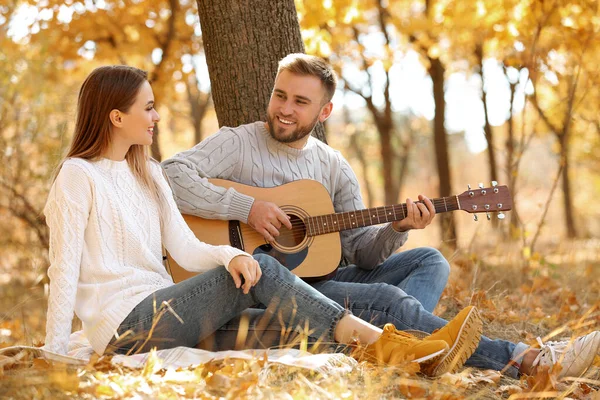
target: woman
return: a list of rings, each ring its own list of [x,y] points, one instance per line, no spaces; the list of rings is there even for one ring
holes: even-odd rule
[[[291,326],[309,326],[310,335],[326,342],[351,343],[357,341],[363,345],[362,357],[392,364],[408,360],[426,363],[428,368],[440,372],[461,367],[464,354],[457,358],[446,350],[453,344],[443,340],[419,340],[388,325],[384,331],[359,319],[303,282],[269,256],[253,256],[229,246],[212,246],[198,241],[187,226],[177,208],[160,166],[147,156],[147,147],[152,144],[154,124],[160,119],[154,107],[153,93],[144,71],[126,66],[108,66],[95,69],[83,83],[79,94],[76,126],[72,144],[51,188],[45,212],[50,230],[50,290],[45,350],[66,354],[74,312],[82,321],[85,334],[96,353],[114,352],[127,353],[182,346],[192,347],[248,307],[262,303],[282,321]],[[462,318],[469,326],[461,340],[470,356],[478,343],[481,322],[475,309],[467,309]],[[162,264],[163,245],[179,265],[201,274],[175,285]]]

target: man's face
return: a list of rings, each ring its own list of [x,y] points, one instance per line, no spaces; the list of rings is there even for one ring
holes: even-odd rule
[[[321,82],[317,77],[297,75],[285,70],[277,76],[267,110],[268,123],[270,135],[276,140],[297,148],[302,148],[308,140],[308,136],[319,121],[324,121],[329,115],[331,111],[331,102],[322,105],[325,94],[325,90]]]

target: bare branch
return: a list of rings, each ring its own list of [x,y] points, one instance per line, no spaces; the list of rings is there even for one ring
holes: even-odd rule
[[[6,209],[15,217],[23,221],[34,230],[41,244],[46,248],[48,248],[48,239],[46,231],[45,219],[42,213],[35,208],[23,194],[18,192],[15,187],[7,182],[2,178],[0,178],[0,186],[3,187],[11,193],[13,197],[19,201],[22,205],[22,208],[15,205],[11,206],[2,206]]]
[[[550,205],[552,199],[562,172],[564,165],[561,163],[555,178],[547,200],[545,204],[543,213],[538,224],[536,232],[529,247],[530,247],[531,253],[533,254],[536,243],[540,234],[546,218]]]
[[[171,47],[175,37],[176,29],[175,23],[178,10],[178,0],[169,0],[169,3],[171,11],[168,22],[168,29],[165,38],[162,42],[158,39],[162,53],[161,59],[152,72],[150,78],[150,82],[155,82],[161,79],[163,65],[170,55]]]
[[[537,111],[539,115],[544,122],[548,127],[554,134],[559,135],[562,130],[557,126],[551,122],[546,114],[539,104],[537,97],[537,91],[535,88],[532,96],[530,96],[532,103]]]

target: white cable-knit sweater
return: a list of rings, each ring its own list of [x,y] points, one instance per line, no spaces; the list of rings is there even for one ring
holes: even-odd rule
[[[138,183],[126,161],[113,161],[106,159],[93,161],[74,158],[66,160],[52,187],[44,211],[50,231],[50,266],[48,272],[50,282],[45,349],[66,355],[74,311],[82,321],[85,334],[96,352],[101,355],[120,324],[138,303],[155,291],[174,284],[162,263],[162,243],[176,262],[187,270],[200,272],[228,265],[235,256],[248,254],[229,246],[212,246],[198,241],[179,213],[170,189],[158,164],[149,161],[152,177],[157,181],[166,201],[163,213],[159,218],[160,209],[148,190]]]

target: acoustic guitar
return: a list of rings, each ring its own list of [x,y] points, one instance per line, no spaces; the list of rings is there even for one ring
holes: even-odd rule
[[[272,256],[295,274],[307,281],[325,278],[337,270],[341,257],[340,231],[401,220],[406,217],[406,203],[339,213],[335,213],[329,193],[321,183],[313,180],[300,180],[271,188],[259,188],[219,179],[209,179],[212,184],[237,190],[256,199],[276,203],[290,218],[292,230],[282,226],[279,235],[274,243],[267,243],[263,236],[248,225],[237,221],[206,219],[191,215],[184,214],[184,219],[194,233],[201,241],[214,245],[230,245],[252,254],[264,253]],[[485,212],[490,220],[490,212],[499,212],[498,218],[503,219],[505,215],[501,212],[512,209],[512,201],[508,188],[492,182],[492,187],[484,188],[481,183],[477,189],[470,189],[456,196],[431,199],[437,213],[461,210],[471,213],[480,213]],[[168,255],[172,278],[176,283],[197,274],[183,269]]]

